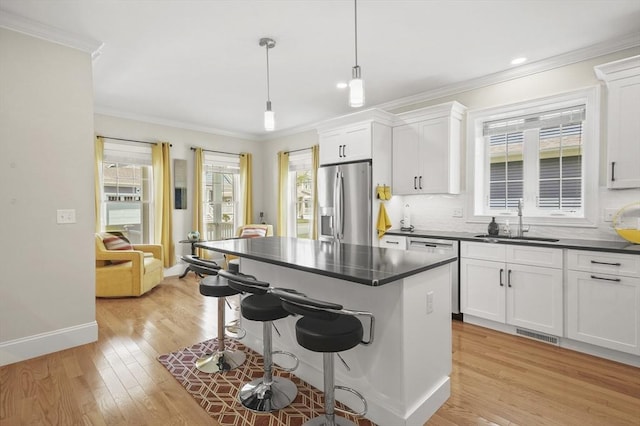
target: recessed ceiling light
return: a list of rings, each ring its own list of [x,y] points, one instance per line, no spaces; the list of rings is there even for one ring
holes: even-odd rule
[[[344,89],[348,87],[348,83],[344,82],[338,82],[336,85],[337,88],[340,89]]]
[[[527,58],[525,57],[520,57],[513,59],[511,62],[512,65],[518,65],[523,63],[527,61]]]

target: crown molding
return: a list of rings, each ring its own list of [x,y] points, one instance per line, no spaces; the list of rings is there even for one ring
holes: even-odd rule
[[[94,59],[98,57],[104,44],[89,37],[76,34],[61,30],[38,21],[34,20],[0,9],[0,27],[11,30],[76,49],[90,54]]]
[[[211,134],[236,138],[241,139],[255,141],[266,140],[266,138],[260,135],[250,133],[234,132],[211,127],[205,126],[174,120],[165,119],[154,116],[125,112],[96,105],[94,107],[94,113],[113,117],[138,121],[154,124]]]
[[[640,46],[640,39],[637,32],[614,40],[611,40],[528,64],[498,72],[481,77],[454,84],[376,105],[377,108],[389,111],[419,103],[453,95],[491,85],[539,73],[623,50]]]

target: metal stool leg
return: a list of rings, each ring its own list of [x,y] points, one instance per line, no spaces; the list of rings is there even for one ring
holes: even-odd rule
[[[218,344],[217,351],[209,355],[197,360],[195,364],[197,369],[206,373],[215,373],[223,371],[228,371],[237,368],[245,362],[246,356],[244,352],[237,350],[225,349],[225,297],[218,297]]]
[[[357,426],[355,423],[345,418],[341,417],[335,415],[335,395],[334,360],[334,353],[323,353],[324,396],[325,401],[324,404],[324,415],[312,418],[303,424],[302,426]]]
[[[281,409],[289,405],[294,400],[297,395],[297,388],[295,384],[286,378],[272,376],[272,321],[267,321],[263,323],[263,343],[264,373],[262,378],[256,379],[246,384],[240,389],[239,396],[239,400],[245,408],[255,412],[269,412]]]

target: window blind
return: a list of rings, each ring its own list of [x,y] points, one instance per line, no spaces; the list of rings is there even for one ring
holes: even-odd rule
[[[103,163],[109,163],[132,164],[143,165],[152,165],[152,145],[148,144],[117,142],[105,141],[104,146]]]
[[[483,122],[483,136],[489,136],[510,133],[521,132],[528,129],[554,127],[574,123],[583,122],[586,116],[586,106],[583,104],[560,109],[512,117]]]

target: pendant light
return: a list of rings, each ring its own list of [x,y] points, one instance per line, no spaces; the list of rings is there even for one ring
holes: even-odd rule
[[[275,128],[275,115],[272,108],[270,97],[270,90],[269,67],[269,49],[273,48],[276,44],[274,40],[270,38],[261,38],[258,45],[266,47],[266,66],[267,88],[267,96],[266,109],[264,113],[264,127],[266,131],[273,131]]]
[[[352,78],[349,83],[349,105],[352,107],[363,107],[365,98],[364,93],[364,83],[361,77],[361,69],[358,64],[357,55],[358,48],[357,41],[357,0],[354,0],[354,10],[355,32],[355,65],[352,69]]]

